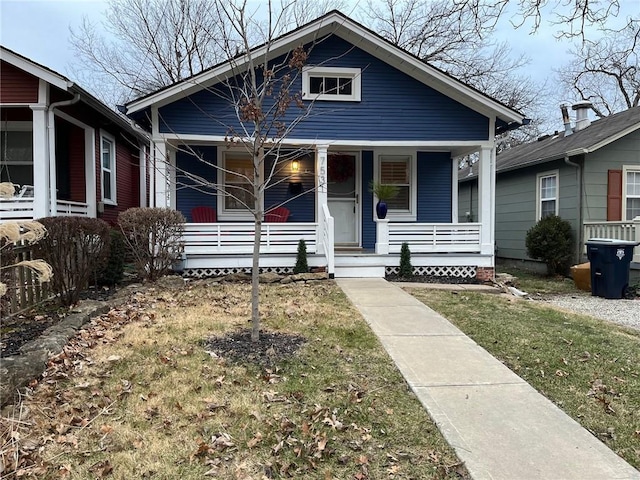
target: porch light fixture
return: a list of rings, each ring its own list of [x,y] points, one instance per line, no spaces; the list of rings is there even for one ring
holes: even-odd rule
[[[291,171],[295,173],[299,172],[300,165],[299,160],[295,159],[297,160],[292,160],[291,165]]]

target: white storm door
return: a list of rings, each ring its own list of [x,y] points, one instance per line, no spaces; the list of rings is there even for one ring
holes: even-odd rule
[[[334,220],[335,243],[340,245],[359,246],[360,241],[359,234],[359,225],[360,211],[358,189],[359,189],[358,174],[358,164],[356,154],[328,154],[328,208]]]

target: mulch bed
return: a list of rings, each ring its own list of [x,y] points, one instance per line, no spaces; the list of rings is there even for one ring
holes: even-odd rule
[[[299,335],[286,333],[261,331],[258,342],[251,342],[251,330],[243,330],[221,336],[211,337],[204,341],[204,346],[207,351],[232,363],[245,364],[251,363],[266,368],[274,366],[278,363],[291,357],[306,343],[306,338]]]
[[[447,284],[478,284],[483,283],[474,278],[467,278],[447,276],[439,276],[417,275],[406,277],[401,277],[395,273],[391,275],[386,275],[385,280],[392,282],[405,282],[424,283]]]

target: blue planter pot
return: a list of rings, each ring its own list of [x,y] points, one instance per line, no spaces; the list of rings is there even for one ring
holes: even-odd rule
[[[383,219],[386,218],[387,213],[388,209],[386,203],[382,201],[378,201],[376,205],[376,212],[379,219]]]

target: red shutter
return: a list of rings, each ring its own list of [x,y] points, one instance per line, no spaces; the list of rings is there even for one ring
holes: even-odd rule
[[[607,208],[607,221],[620,221],[622,218],[622,170],[608,170]]]

